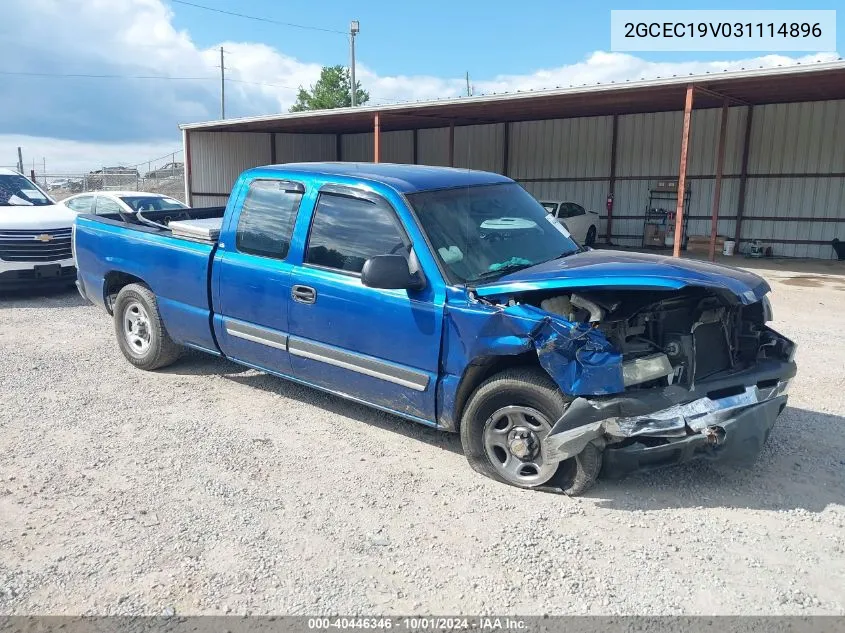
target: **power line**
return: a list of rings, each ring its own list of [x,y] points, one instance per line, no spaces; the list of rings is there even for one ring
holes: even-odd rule
[[[269,23],[285,26],[309,30],[338,34],[346,36],[347,32],[324,28],[279,21],[268,18],[253,16],[202,5],[182,0],[169,0],[175,4],[179,4],[227,15]]]

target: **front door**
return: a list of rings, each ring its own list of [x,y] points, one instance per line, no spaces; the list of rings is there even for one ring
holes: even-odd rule
[[[291,373],[287,349],[288,308],[290,301],[290,280],[291,266],[287,261],[293,228],[305,188],[301,183],[268,179],[257,179],[250,183],[239,214],[221,233],[219,250],[213,265],[215,272],[213,284],[219,291],[215,298],[215,331],[220,349],[226,356],[251,365],[287,375]]]
[[[379,254],[402,253],[417,265],[411,243],[393,207],[385,199],[371,193],[328,185],[321,190],[314,209],[302,264],[292,272],[288,347],[295,377],[305,381],[425,422],[433,422],[435,418],[435,391],[441,338],[442,306],[434,303],[434,291],[430,285],[419,291],[373,289],[362,285],[360,272],[366,259]]]

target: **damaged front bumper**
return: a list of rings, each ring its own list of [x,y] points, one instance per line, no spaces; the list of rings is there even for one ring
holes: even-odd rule
[[[616,476],[632,471],[684,462],[698,457],[735,461],[754,461],[778,416],[786,405],[786,391],[797,370],[794,361],[762,361],[753,369],[697,384],[693,389],[672,386],[656,389],[628,392],[611,398],[576,398],[544,439],[541,448],[544,460],[557,462],[576,456],[592,441],[605,447],[603,473],[607,476]]]

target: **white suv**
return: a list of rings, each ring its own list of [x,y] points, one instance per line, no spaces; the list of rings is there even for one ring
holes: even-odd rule
[[[71,231],[76,214],[62,205],[58,205],[38,186],[16,171],[0,168],[0,290],[30,288],[38,284],[73,284],[77,276],[71,250]]]

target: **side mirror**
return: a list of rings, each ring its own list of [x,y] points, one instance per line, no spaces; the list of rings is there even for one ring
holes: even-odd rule
[[[425,279],[420,271],[411,274],[407,259],[402,255],[395,254],[391,255],[378,255],[366,260],[362,269],[361,276],[362,283],[368,287],[384,289],[397,289],[418,290],[425,287]]]

